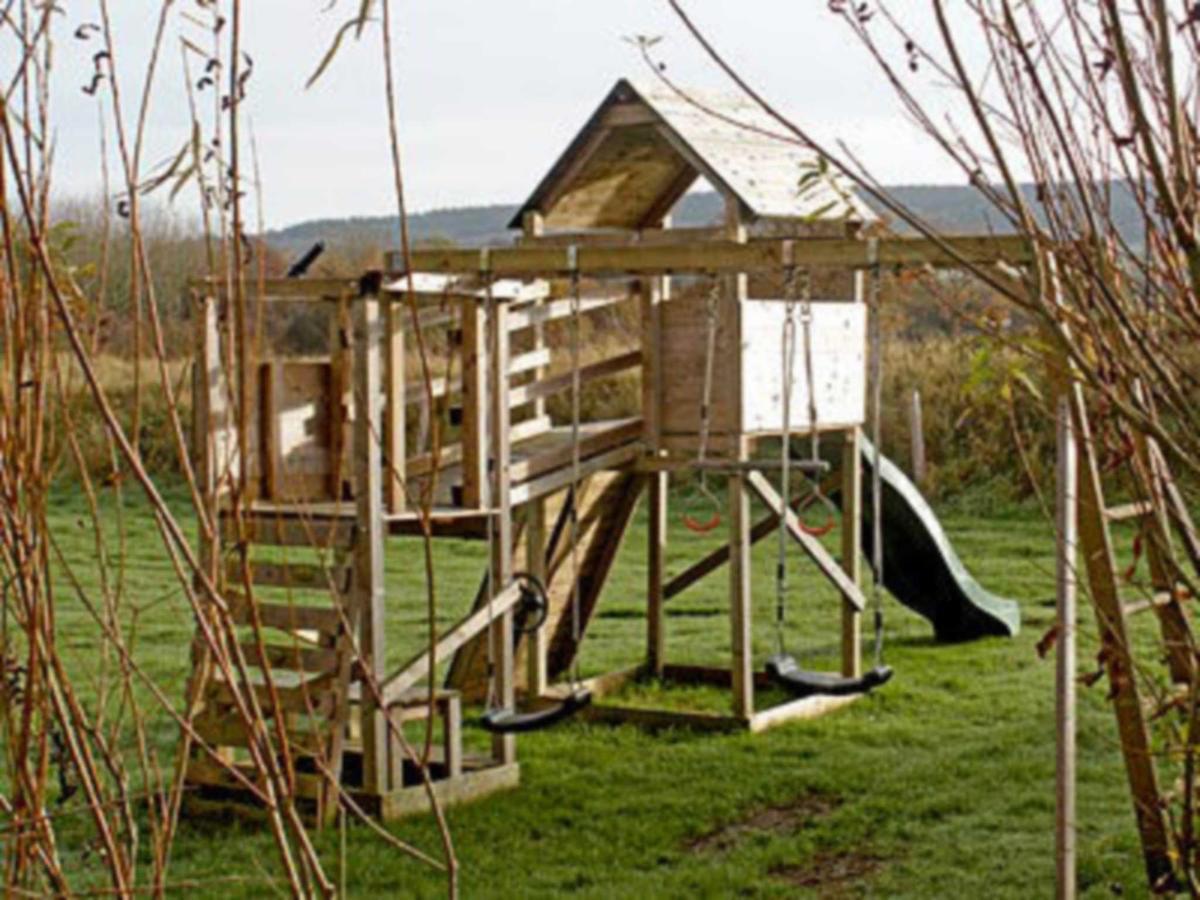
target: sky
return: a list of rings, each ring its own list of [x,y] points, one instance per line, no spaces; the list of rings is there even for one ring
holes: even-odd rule
[[[618,77],[649,75],[630,37],[638,34],[662,37],[656,48],[672,78],[684,85],[723,91],[731,86],[701,52],[663,0],[410,0],[395,3],[395,54],[405,171],[411,211],[524,200]],[[325,75],[309,90],[304,85],[340,27],[354,12],[354,0],[246,0],[243,42],[255,65],[245,109],[256,144],[263,181],[263,213],[269,228],[315,218],[394,213],[383,93],[379,28],[371,25],[360,42],[348,37]],[[842,139],[887,183],[943,183],[963,180],[900,113],[890,90],[845,25],[827,10],[825,0],[692,0],[687,8],[738,69],[775,102],[824,140]],[[60,191],[83,194],[99,191],[97,102],[79,89],[89,81],[97,41],[71,38],[77,24],[96,19],[93,1],[69,3],[57,52],[56,174]],[[200,30],[179,20],[173,23],[152,104],[145,159],[151,163],[172,156],[188,136],[179,35],[201,36]],[[158,0],[110,0],[119,53],[117,63],[129,117],[137,96],[158,8]],[[196,7],[196,0],[176,0],[177,12]]]

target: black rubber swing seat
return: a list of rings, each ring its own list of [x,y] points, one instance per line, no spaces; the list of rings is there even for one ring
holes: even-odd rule
[[[531,732],[548,728],[570,717],[592,703],[592,692],[585,690],[575,690],[560,703],[538,710],[527,712],[519,712],[512,708],[500,708],[491,710],[484,714],[480,721],[481,726],[488,732],[496,734],[513,734]]]
[[[813,696],[850,696],[865,693],[884,684],[892,678],[893,670],[887,666],[878,666],[867,671],[861,677],[853,678],[831,673],[819,672],[802,669],[791,654],[776,654],[767,659],[765,666],[766,672],[771,681],[798,698]]]

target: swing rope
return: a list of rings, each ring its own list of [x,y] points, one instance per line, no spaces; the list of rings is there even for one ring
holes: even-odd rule
[[[688,529],[696,533],[706,533],[716,528],[721,523],[720,504],[708,485],[705,463],[707,456],[711,424],[711,400],[715,361],[720,282],[714,275],[706,303],[706,349],[700,413],[700,429],[697,462],[700,471],[698,489],[713,507],[713,515],[707,520],[698,520],[689,515],[683,515],[683,522]]]
[[[777,651],[781,655],[786,653],[785,627],[788,589],[786,509],[791,497],[790,480],[790,415],[794,366],[795,303],[794,298],[795,266],[789,265],[786,275],[785,288],[785,318],[782,333],[782,431],[780,447],[781,495],[785,513],[777,530],[778,537],[776,575],[776,614],[775,619]]]
[[[823,464],[820,453],[820,423],[817,405],[817,390],[813,352],[812,330],[813,310],[810,272],[806,268],[803,272],[803,284],[801,294],[800,317],[803,333],[805,376],[808,404],[808,423],[810,435],[810,457],[807,462],[810,471],[819,472]],[[836,510],[834,504],[822,491],[819,477],[811,480],[811,491],[799,506],[798,512],[802,513],[815,504],[819,504],[824,510],[826,520],[820,525],[809,525],[801,519],[798,527],[813,537],[822,537],[831,532],[836,524]],[[790,415],[791,369],[787,375],[788,400],[784,415]],[[790,297],[794,297],[795,291],[794,266],[787,287]],[[785,427],[785,444],[790,457],[790,434]],[[785,492],[784,497],[786,503],[789,496]]]
[[[795,349],[795,268],[789,264],[787,273],[782,355],[782,390],[781,483],[783,514],[780,521],[776,575],[776,632],[778,652],[766,660],[766,672],[770,679],[797,697],[821,695],[844,696],[864,693],[887,682],[893,672],[882,664],[882,608],[878,574],[875,583],[875,667],[858,678],[802,669],[794,656],[786,651],[785,632],[788,588],[787,557],[787,513],[790,495],[790,416]],[[805,347],[805,374],[808,392],[808,409],[812,462],[820,460],[819,423],[812,351],[811,323],[812,319],[811,280],[806,270],[801,313]],[[882,504],[877,462],[873,481],[876,535],[880,534],[878,509]],[[876,263],[871,291],[871,303],[877,307],[879,298],[878,267]],[[805,505],[818,499],[831,504],[821,491],[818,480]],[[872,345],[875,350],[879,347],[877,316],[873,318]],[[876,561],[882,558],[878,538],[873,548]],[[877,405],[873,430],[877,437],[880,429]],[[872,241],[871,260],[877,263],[877,244]],[[878,373],[880,362],[878,352],[873,361],[873,372]],[[878,379],[874,389],[878,398]]]

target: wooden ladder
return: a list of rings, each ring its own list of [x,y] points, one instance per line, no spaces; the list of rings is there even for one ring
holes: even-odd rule
[[[1114,465],[1104,465],[1098,452],[1092,419],[1081,387],[1074,386],[1071,403],[1078,458],[1078,530],[1086,577],[1099,630],[1100,658],[1108,682],[1150,885],[1166,889],[1173,881],[1172,851],[1165,804],[1152,751],[1149,720],[1162,706],[1143,676],[1159,664],[1159,660],[1137,656],[1131,643],[1131,618],[1148,611],[1156,615],[1165,653],[1164,679],[1170,692],[1192,683],[1196,664],[1195,643],[1172,560],[1179,545],[1192,566],[1200,572],[1200,542],[1180,492],[1173,481],[1161,450],[1153,440],[1142,436],[1131,439]],[[1150,596],[1131,600],[1122,596],[1122,585],[1128,580],[1117,565],[1111,526],[1120,521],[1138,521],[1150,578]],[[1133,502],[1109,507],[1105,500],[1105,478],[1123,469],[1138,493]]]
[[[220,762],[200,746],[193,745],[185,779],[201,798],[228,799],[247,792],[227,766],[232,765],[249,781],[263,785],[251,760],[250,747],[270,748],[294,782],[294,796],[306,802],[318,822],[326,822],[337,807],[333,786],[343,778],[343,761],[349,750],[353,647],[350,636],[357,632],[358,616],[351,601],[356,528],[349,519],[306,522],[255,517],[246,522],[248,562],[243,566],[234,522],[227,517],[222,520],[221,544],[225,592],[238,645],[246,664],[245,676],[234,675],[243,698],[252,689],[263,714],[271,739],[247,729],[237,711],[233,685],[212,664],[207,647],[198,634],[193,646],[192,696],[198,697],[194,726],[197,736],[217,752]],[[281,749],[281,741],[288,743],[287,761]],[[251,603],[245,590],[248,582],[255,602]]]

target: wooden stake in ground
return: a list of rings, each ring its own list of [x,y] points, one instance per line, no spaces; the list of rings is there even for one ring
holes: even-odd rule
[[[1057,750],[1056,771],[1056,897],[1060,900],[1072,900],[1076,894],[1075,854],[1076,846],[1075,776],[1076,736],[1075,717],[1076,695],[1076,577],[1075,568],[1077,549],[1077,467],[1075,443],[1069,402],[1064,396],[1059,403],[1057,413],[1057,533],[1056,580],[1057,602],[1056,707]]]
[[[911,460],[913,481],[919,486],[924,486],[926,471],[925,445],[923,431],[923,420],[920,390],[912,390],[909,420],[911,445]]]

